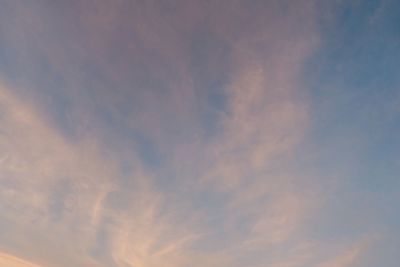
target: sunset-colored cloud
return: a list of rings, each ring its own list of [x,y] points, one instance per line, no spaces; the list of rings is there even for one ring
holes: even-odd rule
[[[381,232],[396,232],[398,219],[396,215],[398,158],[396,134],[399,117],[397,83],[391,70],[397,67],[386,54],[378,60],[383,45],[370,36],[379,33],[393,56],[396,38],[383,34],[383,21],[390,23],[382,14],[389,11],[390,1],[365,6],[357,1],[352,3],[307,0],[293,1],[189,0],[167,1],[74,1],[47,4],[6,1],[0,5],[0,245],[0,265],[25,266],[62,267],[76,266],[109,267],[242,267],[352,267],[365,263],[368,256],[378,261],[385,256],[372,244]],[[387,76],[379,76],[379,69],[388,69]],[[373,86],[383,88],[381,93],[375,93]],[[347,14],[357,14],[355,20]]]
[[[66,266],[105,257],[115,264],[134,264],[138,263],[149,264],[151,258],[155,263],[163,261],[166,265],[165,255],[173,255],[186,243],[196,238],[197,234],[188,232],[183,223],[174,222],[161,213],[160,207],[163,196],[151,190],[151,181],[138,171],[130,178],[122,175],[111,161],[102,157],[94,140],[71,143],[48,124],[28,102],[22,101],[3,86],[1,90],[0,104],[3,111],[2,124],[4,126],[1,141],[4,158],[1,167],[1,195],[2,207],[6,212],[1,216],[6,224],[11,223],[20,232],[9,232],[3,241],[12,240],[16,247],[24,247],[34,240],[54,253],[54,237],[63,239],[64,255],[68,260],[58,263]],[[119,183],[118,179],[132,179],[134,187],[124,190]],[[42,248],[38,247],[38,252],[34,248],[28,253],[38,257]],[[113,249],[104,255],[103,246]],[[83,253],[89,253],[81,259]],[[90,255],[91,249],[94,254]]]
[[[29,262],[14,256],[3,252],[1,252],[0,255],[0,263],[2,266],[13,267],[44,267],[33,263]]]
[[[358,243],[347,249],[339,255],[336,257],[323,263],[318,265],[318,267],[345,267],[354,266],[358,259],[359,260],[362,255],[362,253],[365,253],[368,248],[369,248],[371,244],[371,240],[362,240],[362,241]]]

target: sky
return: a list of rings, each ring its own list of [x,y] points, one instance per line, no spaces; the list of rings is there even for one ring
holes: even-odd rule
[[[10,267],[373,267],[397,267],[400,260],[400,81],[400,3],[395,0],[105,0],[36,1],[3,0],[0,4],[0,265]]]

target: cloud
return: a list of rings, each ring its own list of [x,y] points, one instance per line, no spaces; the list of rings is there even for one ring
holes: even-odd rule
[[[291,15],[289,21],[273,15],[264,21],[266,26],[260,30],[241,29],[246,34],[246,38],[239,38],[233,49],[232,54],[234,67],[224,91],[226,98],[226,106],[220,117],[220,129],[209,144],[209,167],[202,177],[208,186],[214,186],[216,191],[226,195],[225,225],[223,227],[230,244],[224,247],[231,266],[235,266],[236,262],[246,262],[246,264],[284,264],[282,256],[272,252],[265,257],[271,261],[258,259],[260,263],[252,263],[251,255],[266,251],[274,251],[284,248],[288,251],[296,251],[285,258],[298,257],[296,247],[304,246],[303,241],[296,240],[306,218],[312,214],[316,199],[315,188],[306,187],[310,185],[305,169],[294,171],[295,158],[301,156],[298,152],[309,127],[310,117],[305,89],[299,76],[300,69],[304,61],[316,45],[316,34],[313,30],[312,18],[304,23],[309,26],[308,38],[296,34],[296,18],[306,12],[312,13],[312,3],[302,3],[301,12]],[[277,22],[280,26],[279,32],[275,26]]]
[[[30,52],[18,55],[20,62],[36,61],[40,56],[63,82],[47,85],[40,74],[18,64],[19,72],[27,77],[29,90],[25,91],[28,101],[22,101],[16,92],[24,91],[19,89],[2,89],[1,104],[6,113],[1,119],[5,129],[1,139],[4,150],[1,170],[4,186],[1,195],[7,221],[17,224],[18,229],[27,229],[19,234],[12,232],[7,236],[15,248],[29,245],[29,237],[63,258],[62,264],[81,264],[89,260],[111,266],[186,266],[191,257],[199,258],[198,263],[206,260],[211,266],[219,263],[232,265],[249,258],[250,254],[238,252],[247,249],[259,252],[267,247],[285,245],[299,226],[308,210],[309,201],[305,193],[288,185],[293,180],[304,179],[290,170],[290,157],[302,139],[308,124],[307,103],[303,101],[298,76],[300,66],[313,47],[312,16],[301,25],[295,22],[312,14],[312,2],[305,1],[287,10],[276,2],[269,4],[254,3],[244,5],[238,1],[215,4],[221,8],[227,7],[227,13],[222,15],[200,1],[179,4],[176,11],[167,5],[138,2],[134,9],[123,1],[111,5],[101,2],[89,4],[70,4],[75,13],[68,9],[62,12],[40,6],[29,10],[17,5],[16,14],[25,14],[30,23],[19,23],[6,30],[9,43],[18,40],[19,50]],[[228,198],[218,201],[222,221],[204,225],[200,223],[216,220],[207,206],[195,212],[191,195],[199,195],[201,207],[203,191],[216,198],[226,193]],[[196,53],[211,53],[214,49],[227,51],[215,68],[211,55],[200,68],[196,63],[201,57],[191,58]],[[210,96],[207,82],[221,85],[220,93],[226,104],[210,104],[207,100]],[[206,247],[220,230],[224,233],[215,253],[197,251],[192,247]],[[200,42],[208,43],[210,48],[202,52],[202,46],[194,46],[190,33],[195,30],[204,34]],[[202,116],[210,111],[216,128],[207,133]],[[160,154],[167,167],[158,169],[150,164]],[[53,90],[59,87],[60,98],[53,102],[46,99],[45,94],[56,95]],[[54,251],[59,237],[64,237],[63,253]],[[166,173],[172,177],[165,189],[160,185]],[[60,99],[70,100],[65,110],[57,104]],[[66,113],[60,123],[51,111]],[[249,24],[238,25],[234,23],[238,16]],[[289,169],[284,175],[272,170],[280,165],[279,169]],[[62,130],[70,128],[76,135],[72,138]],[[141,10],[141,15],[132,16],[128,10]],[[147,161],[143,152],[149,153],[153,145],[154,151]],[[27,33],[21,35],[23,42],[14,36],[14,32]],[[54,24],[45,22],[54,20],[54,16],[62,17]],[[180,197],[187,197],[187,204],[182,206]],[[300,35],[307,28],[309,38]],[[33,231],[45,237],[32,237]],[[241,225],[244,230],[237,232],[233,230]],[[27,45],[31,37],[36,45]],[[58,29],[63,29],[65,36],[60,36]],[[210,73],[205,71],[211,67],[216,69]],[[288,19],[276,14],[287,14]],[[213,76],[215,72],[226,77]],[[37,258],[41,253],[33,251]]]
[[[324,168],[310,166],[308,153],[315,152],[310,136],[315,121],[308,89],[303,78],[304,64],[318,46],[318,7],[315,1],[181,1],[72,1],[66,4],[24,6],[20,3],[7,5],[13,12],[2,19],[9,23],[1,28],[16,76],[4,74],[6,82],[0,88],[0,221],[1,245],[21,256],[52,266],[108,266],[112,267],[251,266],[291,267],[312,266],[331,253],[330,247],[313,232],[323,201],[329,201],[328,179]],[[343,267],[352,264],[365,247],[357,245],[340,255],[320,264],[321,267]],[[334,248],[346,249],[349,242],[343,241]]]
[[[0,142],[3,159],[0,168],[0,181],[2,185],[0,192],[2,226],[5,232],[1,244],[12,250],[26,250],[25,254],[30,257],[47,263],[51,266],[69,266],[73,264],[79,266],[89,264],[96,266],[120,266],[142,264],[149,266],[156,266],[162,263],[172,267],[184,257],[180,253],[186,245],[197,239],[199,235],[193,228],[188,228],[192,223],[188,216],[184,222],[177,221],[180,216],[179,212],[162,204],[163,194],[153,188],[151,174],[144,171],[137,162],[133,172],[123,173],[113,157],[105,157],[104,151],[93,136],[88,140],[76,140],[72,142],[52,127],[31,103],[12,93],[9,86],[2,85],[0,92],[1,121],[2,129]],[[132,153],[131,162],[135,166],[135,158]],[[42,251],[46,251],[50,255],[44,256]]]
[[[55,236],[63,237],[67,240],[64,244],[67,250],[83,250],[87,244],[83,239],[89,239],[92,234],[90,230],[91,225],[86,222],[95,222],[96,210],[99,196],[112,185],[110,179],[113,166],[97,156],[96,146],[93,140],[75,144],[69,142],[55,129],[50,127],[35,108],[27,101],[23,101],[18,97],[12,94],[10,89],[3,85],[0,91],[0,103],[2,111],[1,123],[2,129],[0,140],[1,152],[4,158],[0,166],[1,182],[2,186],[0,191],[3,227],[12,227],[13,231],[8,231],[2,243],[10,243],[12,247],[25,246],[30,244],[34,240],[50,249],[56,241]],[[79,239],[79,245],[72,248],[73,243],[69,244],[75,238]],[[31,248],[31,253],[39,252],[40,248]],[[80,237],[70,236],[70,232],[79,233]]]
[[[0,252],[0,264],[4,266],[13,267],[42,267],[44,266],[37,265],[31,262],[29,262],[14,256],[3,252]]]
[[[339,255],[334,258],[327,261],[318,265],[318,267],[345,267],[354,266],[355,263],[359,260],[363,253],[365,253],[369,248],[371,244],[371,240],[369,239],[367,240],[363,240],[360,242],[347,249]]]

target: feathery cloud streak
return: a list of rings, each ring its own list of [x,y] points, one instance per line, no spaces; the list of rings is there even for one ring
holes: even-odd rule
[[[320,26],[323,12],[334,12],[332,7],[312,1],[127,1],[121,0],[26,4],[16,1],[4,1],[1,13],[1,71],[4,82],[0,90],[1,125],[0,146],[0,208],[0,248],[12,254],[48,266],[113,266],[117,267],[190,266],[354,266],[372,247],[364,244],[382,228],[382,222],[359,223],[369,215],[361,211],[349,216],[352,208],[363,207],[377,196],[348,186],[345,179],[357,165],[357,152],[349,153],[351,166],[330,161],[330,155],[341,156],[328,146],[318,144],[325,106],[316,105],[310,80],[315,79],[306,75],[306,63],[324,44]],[[345,141],[331,139],[338,149],[354,137],[350,135]],[[342,224],[334,215],[349,215]]]

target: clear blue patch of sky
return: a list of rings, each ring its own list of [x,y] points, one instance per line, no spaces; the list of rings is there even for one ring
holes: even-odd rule
[[[364,233],[379,231],[387,227],[393,230],[399,226],[399,209],[394,205],[399,199],[400,184],[398,180],[400,142],[397,137],[400,133],[400,118],[399,109],[390,109],[399,101],[400,69],[400,3],[396,1],[344,1],[333,8],[333,16],[323,17],[320,22],[321,45],[316,53],[307,62],[304,74],[306,81],[310,88],[312,99],[313,128],[310,137],[317,155],[314,162],[322,170],[326,171],[326,178],[321,174],[321,181],[339,176],[341,183],[335,194],[324,204],[326,212],[322,211],[319,217],[314,220],[312,234],[321,237],[325,240],[355,237]]]
[[[387,106],[395,104],[395,99],[399,98],[400,70],[400,27],[400,4],[395,1],[361,1],[343,3],[335,8],[333,20],[321,20],[320,26],[321,38],[321,46],[318,52],[308,62],[305,74],[309,82],[313,98],[314,120],[313,140],[323,148],[327,148],[327,159],[337,159],[336,163],[341,163],[340,157],[348,158],[359,163],[361,167],[356,175],[360,177],[361,184],[368,180],[367,186],[378,186],[380,181],[387,179],[394,179],[394,163],[400,144],[396,137],[400,129],[400,122],[398,114],[388,116]]]

